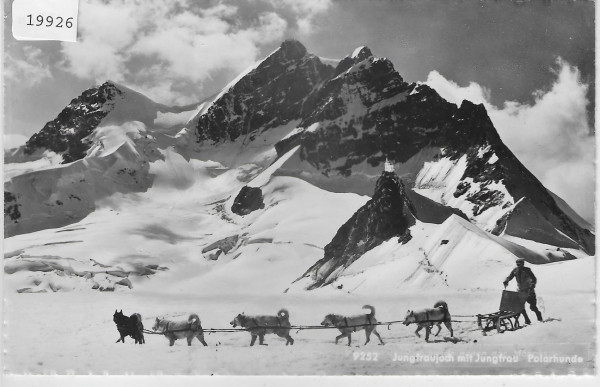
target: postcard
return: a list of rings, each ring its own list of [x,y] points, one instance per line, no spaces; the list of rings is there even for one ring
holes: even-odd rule
[[[596,375],[595,140],[595,2],[565,1],[206,0],[92,0],[48,2],[17,0],[4,2],[4,173],[3,369],[4,377],[65,375],[239,377],[392,376]]]

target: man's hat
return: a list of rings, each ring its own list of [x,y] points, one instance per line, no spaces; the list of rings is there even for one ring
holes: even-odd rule
[[[524,264],[525,262],[526,261],[522,258],[518,258],[517,260],[516,258],[516,264],[518,265],[520,264]]]

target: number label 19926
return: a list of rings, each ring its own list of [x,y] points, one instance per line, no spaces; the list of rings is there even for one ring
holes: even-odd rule
[[[66,18],[66,19],[60,16],[55,17],[51,16],[36,15],[28,14],[27,17],[28,23],[25,25],[30,26],[38,26],[49,27],[62,28],[64,27],[69,28],[73,28],[73,17]],[[35,19],[35,24],[33,23]]]
[[[77,42],[77,37],[79,10],[79,0],[13,0],[12,7],[12,33],[14,38],[18,40],[54,40],[70,42]]]
[[[378,361],[378,353],[376,352],[353,352],[353,359],[356,361],[374,361],[374,362]]]

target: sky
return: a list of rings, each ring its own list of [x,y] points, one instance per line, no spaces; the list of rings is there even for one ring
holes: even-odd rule
[[[449,101],[459,104],[464,98],[484,104],[502,139],[528,168],[551,190],[562,197],[585,218],[593,220],[595,187],[594,176],[595,146],[593,113],[595,88],[595,3],[586,1],[508,0],[257,0],[253,1],[215,0],[80,0],[78,43],[16,41],[11,34],[11,1],[4,0],[6,20],[4,26],[5,146],[21,143],[59,113],[61,109],[84,90],[109,79],[130,86],[160,103],[181,105],[197,102],[217,92],[240,72],[275,49],[286,38],[296,38],[312,53],[326,58],[343,58],[359,46],[367,45],[376,56],[389,58],[406,81],[428,83]]]

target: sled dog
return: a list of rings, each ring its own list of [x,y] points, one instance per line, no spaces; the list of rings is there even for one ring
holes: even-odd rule
[[[375,317],[375,307],[368,305],[364,305],[363,308],[371,310],[369,314],[360,315],[348,317],[335,314],[328,314],[321,323],[322,326],[335,326],[342,334],[337,336],[335,342],[338,343],[339,339],[346,337],[348,338],[348,346],[351,346],[351,333],[364,329],[366,334],[366,340],[365,345],[369,342],[371,333],[375,334],[379,340],[381,345],[385,344],[376,329],[377,321]]]
[[[144,344],[145,342],[143,334],[143,329],[142,318],[139,313],[135,313],[128,317],[123,314],[122,309],[119,313],[115,310],[113,317],[113,321],[114,321],[120,334],[120,338],[115,342],[117,343],[120,341],[124,343],[124,337],[129,336],[135,340],[135,344]]]
[[[260,345],[268,345],[264,343],[264,336],[269,333],[273,333],[286,339],[286,345],[293,345],[294,341],[289,334],[291,325],[289,321],[289,313],[285,308],[278,311],[277,316],[247,316],[242,313],[237,315],[230,323],[234,328],[240,326],[248,330],[251,335],[251,341],[250,346],[254,345],[258,336]]]
[[[200,319],[197,314],[191,314],[187,321],[174,321],[156,318],[153,328],[154,331],[161,333],[169,340],[170,346],[173,346],[176,340],[186,338],[187,340],[188,346],[190,346],[194,337],[198,339],[204,346],[208,346],[205,341]]]
[[[437,325],[438,330],[435,336],[439,334],[441,330],[441,324],[443,323],[450,332],[451,337],[453,337],[453,331],[451,323],[451,317],[446,301],[439,301],[435,303],[433,308],[427,308],[422,310],[416,311],[409,310],[404,320],[403,324],[407,326],[415,322],[418,326],[415,333],[420,338],[419,331],[424,328],[426,329],[426,335],[425,340],[429,342],[429,335],[433,326]]]

